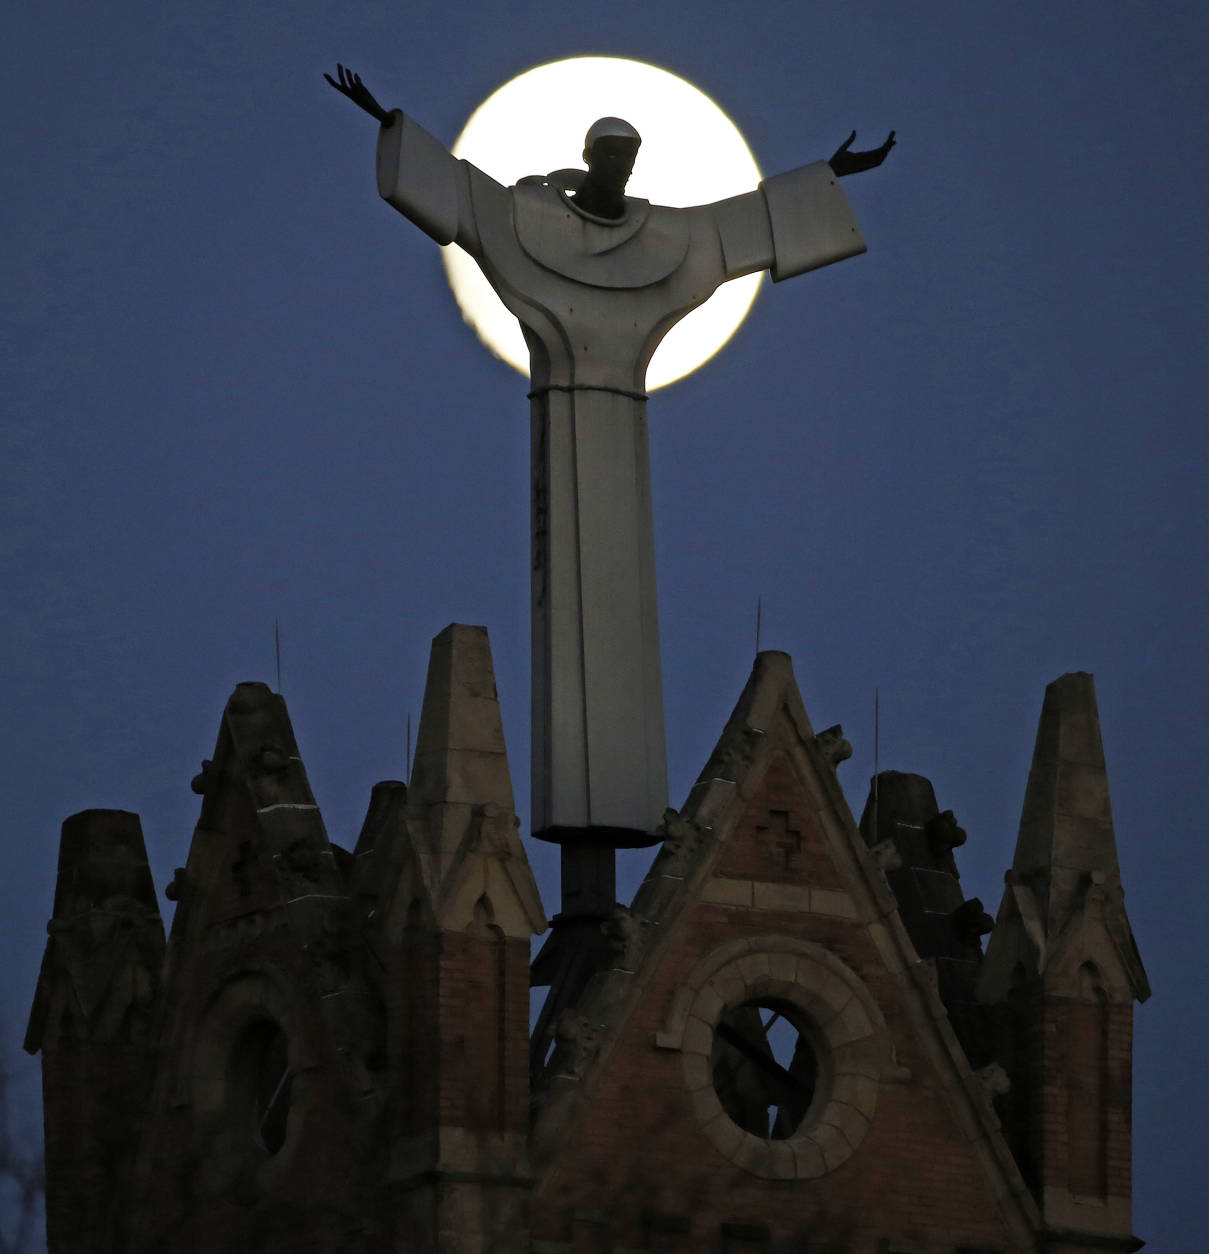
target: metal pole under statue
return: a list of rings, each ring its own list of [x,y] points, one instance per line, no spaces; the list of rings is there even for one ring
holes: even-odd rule
[[[583,171],[562,170],[504,187],[468,162],[458,160],[403,112],[381,107],[357,75],[341,66],[330,84],[379,121],[377,182],[382,197],[440,244],[455,242],[473,257],[503,302],[522,324],[531,359],[533,575],[532,834],[564,845],[564,915],[604,918],[613,908],[612,848],[653,844],[667,803],[666,757],[655,588],[645,383],[647,363],[666,332],[729,279],[767,269],[777,281],[862,253],[866,246],[837,178],[879,166],[894,143],[893,132],[877,150],[854,154],[851,135],[832,157],[767,180],[747,194],[692,208],[665,208],[624,194],[641,140],[636,130],[620,118],[601,118],[586,133]]]

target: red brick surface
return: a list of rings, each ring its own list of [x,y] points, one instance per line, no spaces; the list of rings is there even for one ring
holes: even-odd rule
[[[804,1250],[811,1234],[843,1237],[848,1254],[874,1254],[882,1237],[907,1238],[929,1251],[951,1251],[961,1243],[1005,1250],[1014,1248],[990,1183],[951,1111],[951,1080],[937,1073],[918,1041],[899,992],[862,925],[824,917],[703,904],[692,907],[663,951],[661,961],[591,1093],[586,1114],[540,1191],[535,1230],[553,1239],[570,1240],[575,1235],[568,1215],[573,1207],[616,1211],[614,1243],[643,1249],[642,1214],[647,1210],[688,1216],[692,1232],[683,1249],[742,1249],[753,1237],[722,1237],[722,1224],[765,1225],[774,1250]],[[674,992],[700,959],[721,943],[740,936],[766,933],[794,936],[822,944],[862,977],[884,1014],[899,1061],[912,1075],[906,1083],[883,1083],[871,1131],[849,1161],[819,1180],[770,1181],[750,1175],[721,1155],[705,1137],[685,1097],[680,1053],[653,1048],[652,1041]],[[737,876],[783,879],[859,892],[859,886],[842,880],[786,762],[776,761],[763,788],[754,796],[716,869]],[[786,812],[802,839],[796,866],[787,877],[782,854],[767,841],[770,810]],[[575,1237],[575,1249],[593,1248],[583,1233]]]

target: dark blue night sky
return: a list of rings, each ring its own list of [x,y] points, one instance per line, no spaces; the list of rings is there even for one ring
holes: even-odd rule
[[[281,620],[283,690],[331,839],[352,844],[373,782],[403,773],[407,716],[418,717],[429,639],[451,620],[490,628],[518,803],[528,798],[528,409],[522,377],[490,357],[461,323],[433,245],[376,197],[373,124],[323,83],[338,59],[448,143],[487,93],[531,65],[580,54],[633,56],[682,74],[723,104],[769,174],[827,156],[855,126],[861,148],[897,128],[899,144],[883,168],[845,183],[870,247],[868,255],[763,291],[738,337],[704,370],[655,396],[650,407],[660,609],[673,805],[683,801],[747,676],[762,597],[762,647],[789,651],[815,727],[841,722],[857,751],[840,776],[858,815],[873,765],[873,691],[881,692],[880,766],[925,773],[971,836],[959,858],[967,893],[999,907],[1045,684],[1069,669],[1095,672],[1128,908],[1155,995],[1136,1017],[1136,1232],[1160,1252],[1202,1248],[1206,1109],[1204,999],[1189,1000],[1204,958],[1207,553],[1206,144],[1209,9],[1193,3],[752,3],[391,5],[383,3],[46,3],[6,9],[2,307],[0,469],[6,875],[3,1066],[17,1079],[19,1121],[33,1124],[37,1063],[19,1051],[51,906],[59,822],[90,805],[139,811],[158,882],[183,862],[199,803],[188,789],[236,681],[274,678],[273,628]],[[557,907],[557,852],[529,846],[549,910]]]

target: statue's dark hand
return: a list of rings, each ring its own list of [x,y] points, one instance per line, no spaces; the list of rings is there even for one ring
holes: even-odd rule
[[[391,123],[391,114],[382,108],[356,73],[338,64],[338,81],[325,73],[324,76],[328,83],[385,126]]]
[[[883,144],[876,149],[863,152],[854,152],[848,151],[856,136],[855,129],[843,144],[838,148],[828,162],[837,176],[841,177],[865,171],[877,167],[884,161],[890,150],[895,144],[895,132],[892,130]]]

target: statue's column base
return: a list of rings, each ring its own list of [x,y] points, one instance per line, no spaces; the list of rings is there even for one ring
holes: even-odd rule
[[[550,826],[531,833],[535,839],[564,846],[602,845],[613,848],[636,849],[654,846],[663,840],[663,836],[649,831],[631,828],[599,826],[583,827],[561,826]]]

